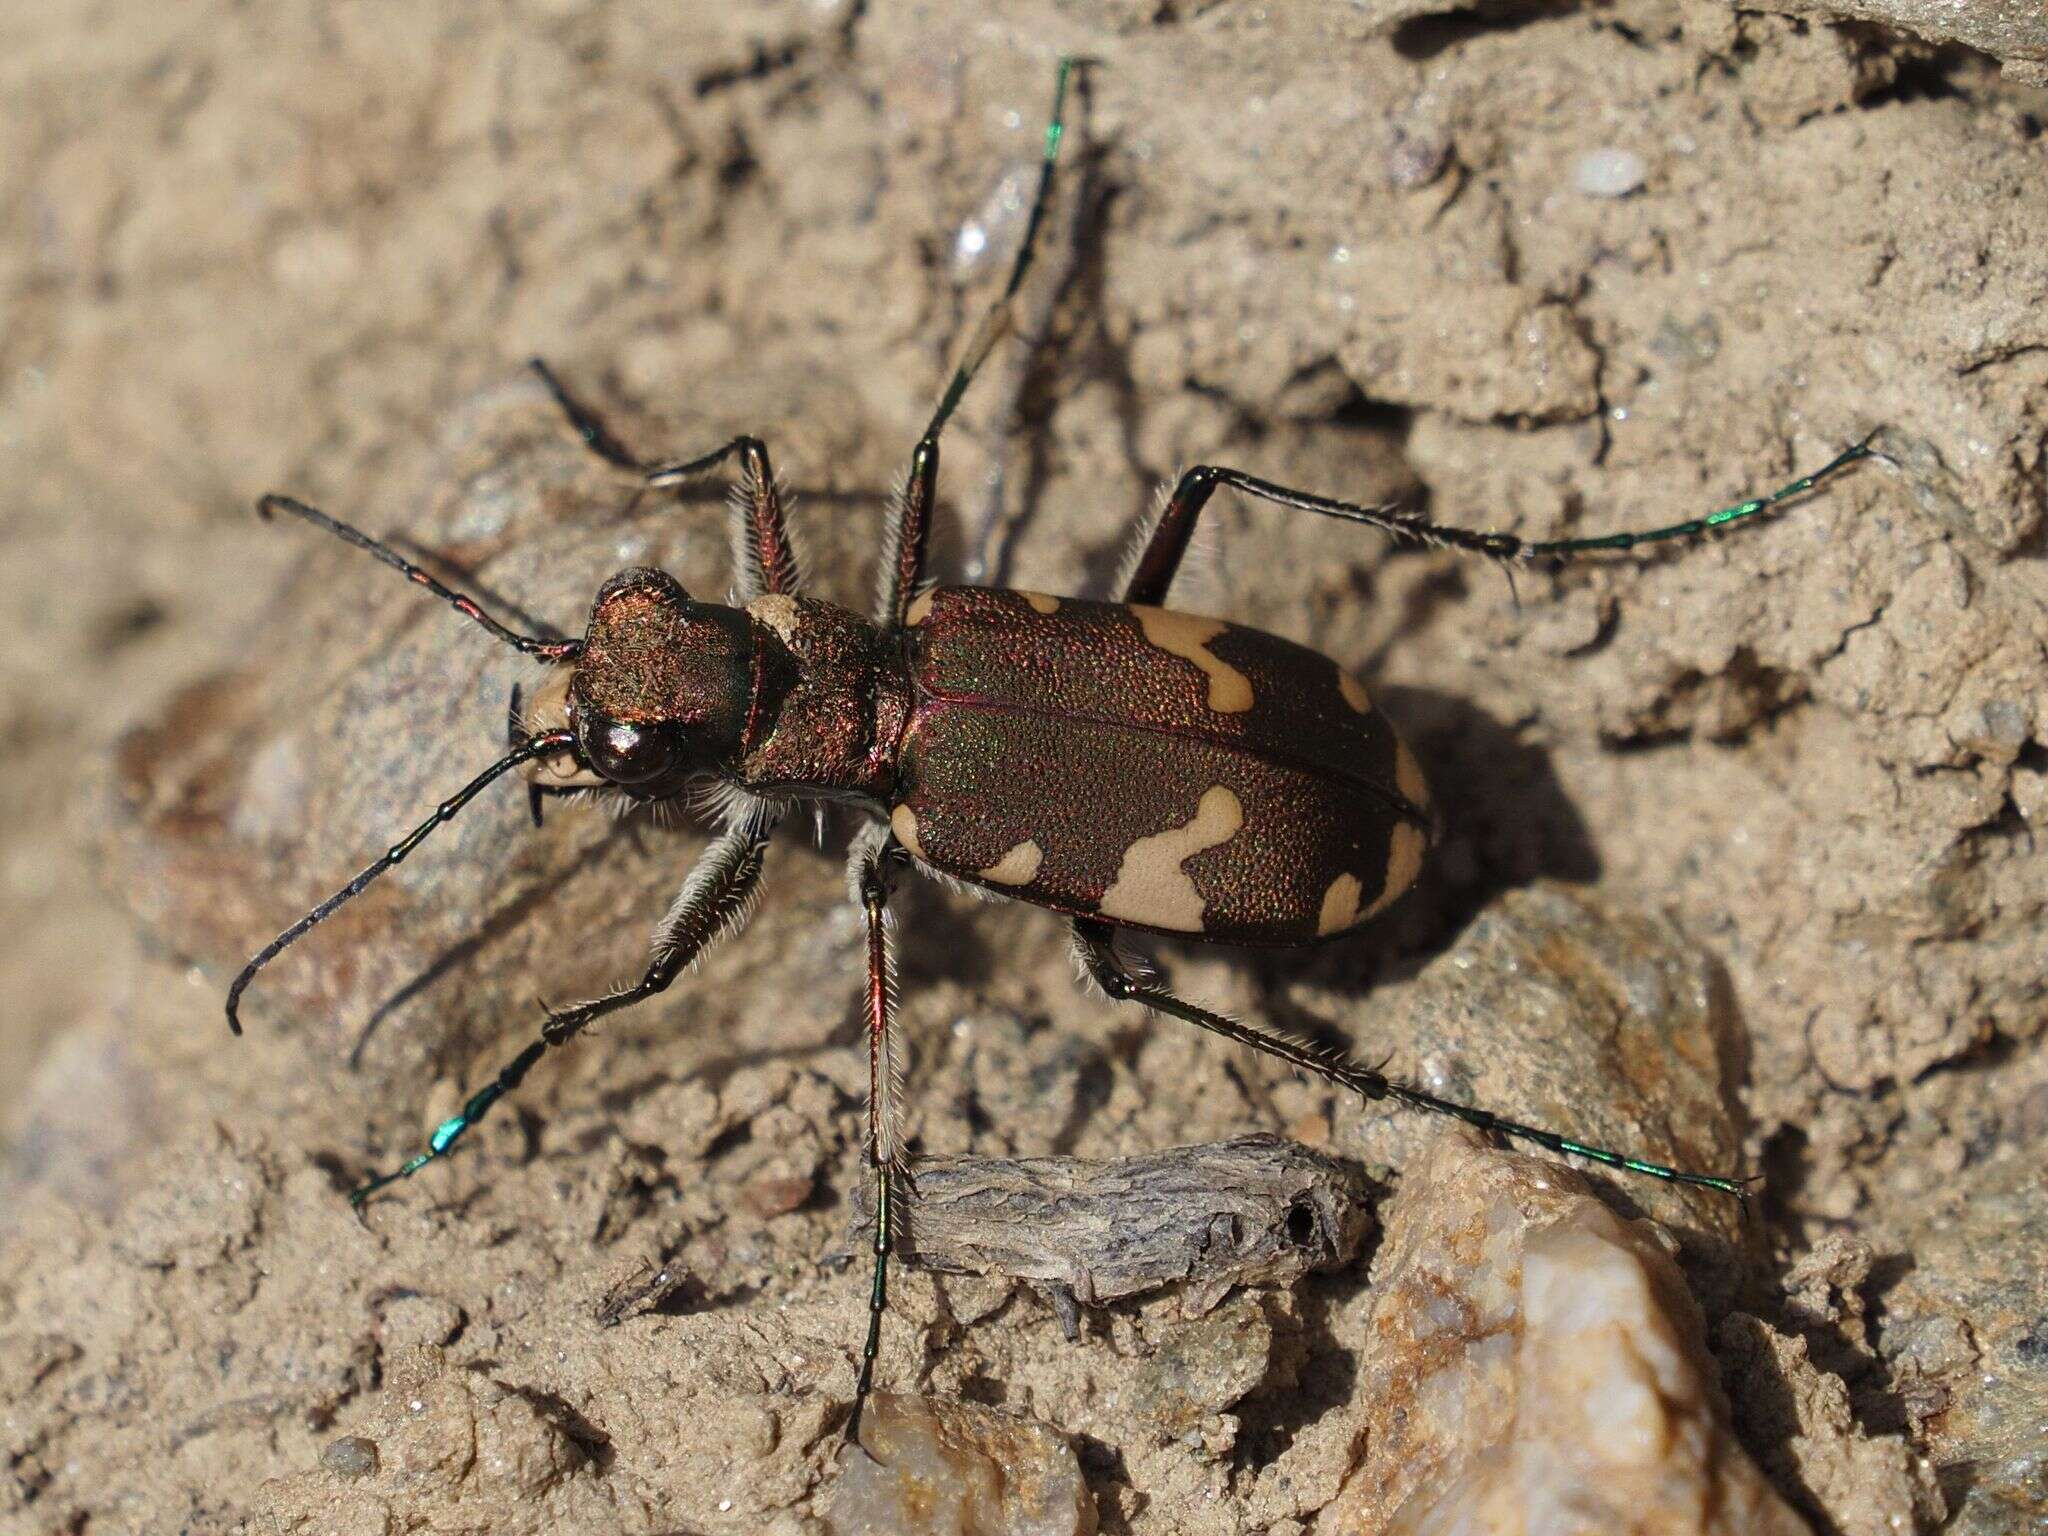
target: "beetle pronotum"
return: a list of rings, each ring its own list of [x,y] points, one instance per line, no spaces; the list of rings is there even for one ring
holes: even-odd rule
[[[1617,1169],[1741,1196],[1742,1181],[1654,1164],[1439,1097],[1333,1054],[1203,1008],[1127,967],[1113,941],[1120,927],[1230,944],[1299,945],[1354,931],[1410,888],[1436,835],[1436,818],[1419,764],[1362,688],[1334,661],[1285,639],[1163,607],[1202,509],[1217,489],[1508,562],[1621,550],[1747,521],[1871,452],[1867,439],[1777,491],[1676,525],[1596,537],[1530,541],[1300,491],[1229,468],[1201,465],[1182,475],[1149,531],[1116,603],[924,583],[942,432],[979,367],[1009,329],[1054,179],[1071,61],[1061,61],[1030,220],[1004,289],[977,326],[916,447],[888,532],[872,619],[803,595],[766,446],[747,435],[692,459],[643,461],[536,360],[532,366],[592,452],[653,488],[673,486],[734,459],[742,474],[734,511],[741,608],[697,601],[658,568],[625,569],[600,587],[581,640],[519,635],[382,543],[287,495],[265,495],[258,510],[295,514],[370,552],[550,670],[515,726],[511,748],[354,879],[270,942],[233,981],[225,1004],[230,1025],[255,972],[417,847],[495,779],[521,769],[534,793],[605,787],[651,803],[715,782],[725,823],[655,931],[650,963],[637,983],[548,1014],[538,1037],[433,1132],[425,1151],[353,1192],[355,1202],[446,1154],[543,1056],[598,1017],[661,993],[715,937],[743,922],[773,832],[793,802],[826,798],[868,813],[850,848],[849,883],[866,916],[868,971],[863,1003],[872,1063],[866,1152],[876,1180],[873,1289],[848,1433],[855,1433],[879,1352],[899,1148],[891,1045],[895,1006],[886,907],[895,876],[911,866],[1068,915],[1078,960],[1109,998],[1180,1018],[1372,1099],[1387,1099]]]

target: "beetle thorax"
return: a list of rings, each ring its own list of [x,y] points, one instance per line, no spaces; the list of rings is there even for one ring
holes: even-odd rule
[[[910,711],[909,689],[900,643],[858,615],[828,603],[793,595],[771,594],[753,600],[748,609],[764,649],[754,719],[735,778],[758,793],[863,801],[879,809],[894,788],[899,742]]]

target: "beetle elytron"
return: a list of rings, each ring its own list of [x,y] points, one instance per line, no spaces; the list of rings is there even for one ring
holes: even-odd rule
[[[512,749],[336,894],[277,937],[233,981],[226,1006],[235,1030],[240,996],[261,966],[394,865],[500,775],[521,769],[534,793],[608,787],[641,802],[669,800],[711,781],[722,787],[725,823],[654,934],[651,961],[638,983],[548,1015],[538,1037],[437,1129],[424,1152],[354,1192],[354,1202],[447,1153],[544,1055],[598,1017],[661,993],[712,939],[744,918],[771,836],[791,803],[809,798],[858,805],[871,819],[853,843],[848,879],[866,914],[871,1085],[867,1151],[877,1184],[871,1313],[848,1432],[855,1433],[879,1348],[899,1146],[890,1066],[894,1003],[885,908],[895,876],[912,866],[1069,915],[1080,962],[1110,998],[1176,1016],[1374,1099],[1388,1099],[1615,1168],[1741,1195],[1740,1181],[1655,1165],[1437,1097],[1349,1061],[1200,1007],[1125,967],[1112,941],[1118,927],[1235,944],[1295,945],[1353,931],[1409,889],[1435,836],[1436,820],[1420,767],[1360,685],[1328,657],[1268,634],[1163,607],[1202,508],[1221,485],[1269,502],[1507,561],[1627,549],[1748,519],[1870,452],[1867,441],[1776,492],[1679,525],[1602,537],[1532,542],[1309,494],[1218,466],[1188,470],[1160,511],[1115,603],[1003,590],[923,586],[942,431],[979,366],[1009,327],[1052,185],[1071,61],[1061,61],[1035,200],[1005,289],[976,330],[915,450],[883,555],[873,620],[803,596],[766,447],[747,435],[694,459],[647,463],[633,454],[537,360],[533,366],[590,449],[651,487],[668,487],[736,459],[740,608],[696,601],[659,569],[626,569],[602,585],[580,641],[520,636],[383,544],[293,498],[269,494],[258,510],[296,514],[367,550],[550,669],[516,727]]]

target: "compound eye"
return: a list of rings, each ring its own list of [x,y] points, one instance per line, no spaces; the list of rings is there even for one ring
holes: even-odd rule
[[[585,733],[584,747],[592,767],[607,780],[624,785],[641,785],[662,776],[675,764],[675,743],[666,732],[625,722],[593,721]]]

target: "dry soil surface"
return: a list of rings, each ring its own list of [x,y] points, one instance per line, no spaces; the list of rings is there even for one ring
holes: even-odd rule
[[[2037,1516],[2048,1327],[2040,1165],[2048,1137],[2048,692],[2048,93],[1989,56],[1854,22],[1647,0],[1434,13],[1319,1],[679,4],[53,1],[0,16],[0,730],[0,1053],[10,1125],[0,1196],[0,1524],[41,1533],[310,1528],[377,1441],[409,1447],[393,1530],[802,1531],[824,1504],[867,1298],[849,1231],[867,1075],[853,1009],[863,941],[837,863],[851,820],[784,840],[755,926],[670,994],[550,1060],[461,1153],[354,1217],[342,1193],[408,1152],[559,1003],[627,975],[704,831],[559,807],[538,833],[507,788],[266,974],[232,1043],[218,1001],[239,960],[489,758],[527,666],[357,554],[251,516],[254,493],[285,488],[423,549],[485,591],[570,628],[607,570],[656,558],[705,595],[727,583],[717,494],[649,497],[581,452],[520,365],[545,354],[650,454],[761,432],[797,496],[816,590],[862,607],[888,489],[1015,240],[1057,51],[1084,54],[1059,197],[1025,303],[1027,342],[997,355],[948,438],[937,564],[1051,592],[1105,592],[1130,525],[1178,468],[1201,461],[1540,538],[1673,521],[1781,484],[1870,432],[1884,456],[1710,546],[1515,572],[1222,497],[1183,603],[1310,641],[1366,678],[1429,772],[1448,832],[1422,887],[1360,941],[1295,957],[1158,948],[1185,991],[1569,1127],[1579,1083],[1530,1090],[1470,1019],[1418,1041],[1433,958],[1490,966],[1530,891],[1688,949],[1725,1099],[1689,1125],[1629,1111],[1661,1147],[1732,1153],[1766,1180],[1750,1228],[1616,1184],[1678,1231],[1749,1451],[1815,1528],[1862,1529],[1852,1488],[1802,1472],[1799,1417],[1747,1382],[1775,1357],[1834,1384],[1836,1431],[1905,1436],[1970,1530],[2023,1530]],[[1395,1185],[1434,1129],[1078,993],[1058,921],[913,883],[899,903],[912,1131],[927,1152],[1120,1154],[1279,1128]],[[1342,1424],[1371,1299],[1366,1262],[1256,1303],[1274,1363],[1187,1434],[1154,1433],[1120,1409],[1185,1326],[1171,1296],[1119,1303],[1067,1344],[1051,1309],[998,1279],[907,1277],[883,1354],[890,1385],[1019,1409],[1073,1433],[1106,1532],[1303,1532],[1361,1454]],[[607,1328],[605,1298],[666,1267],[687,1282]]]

